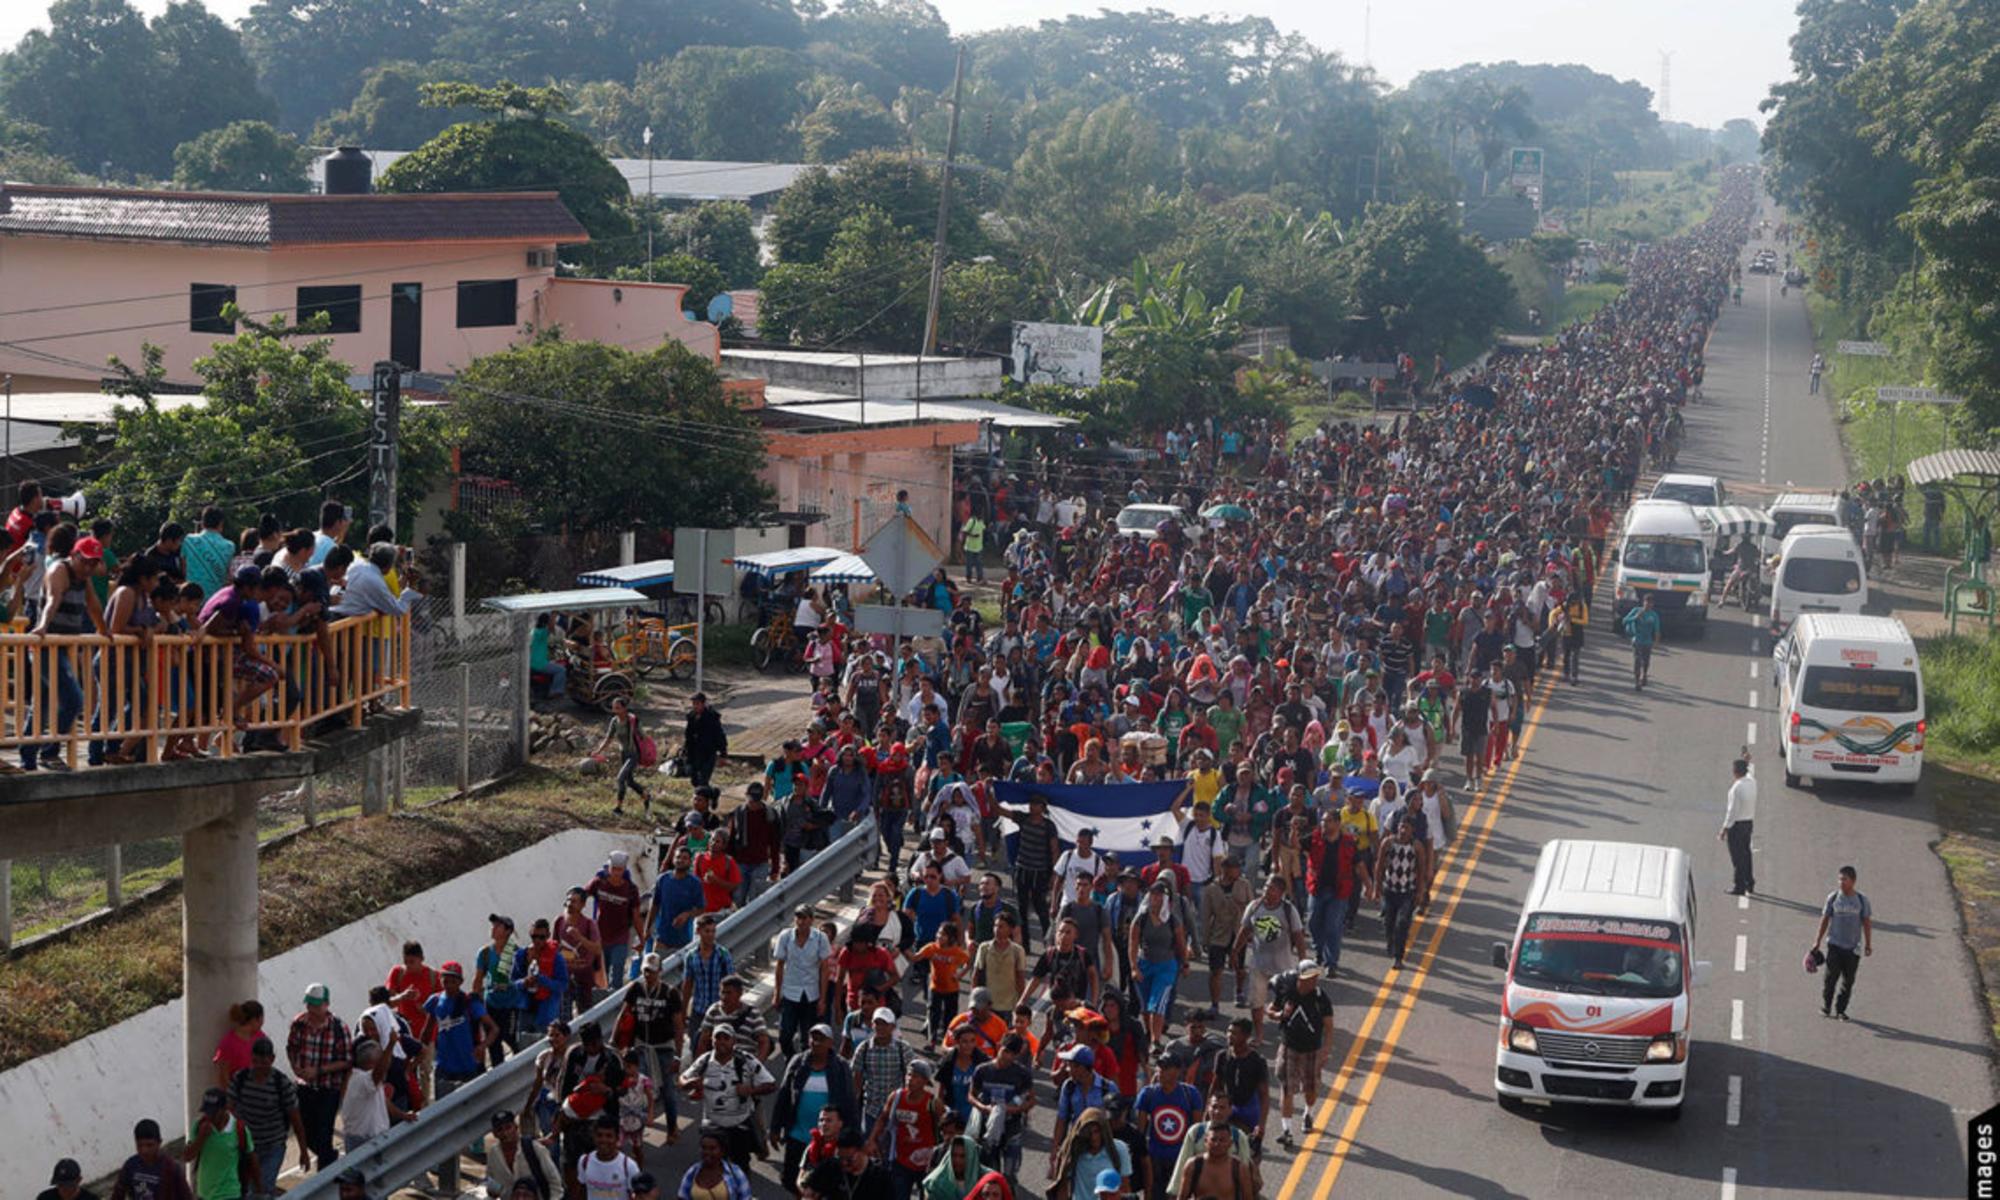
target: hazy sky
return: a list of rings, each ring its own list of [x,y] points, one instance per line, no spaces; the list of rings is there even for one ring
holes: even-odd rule
[[[1662,52],[1672,52],[1671,116],[1712,128],[1733,117],[1760,119],[1754,108],[1772,82],[1788,76],[1788,40],[1797,23],[1791,0],[1469,0],[1384,0],[1374,3],[1371,23],[1362,0],[1259,0],[1224,11],[1268,14],[1279,26],[1357,61],[1366,57],[1389,82],[1400,85],[1420,71],[1474,61],[1579,62],[1611,75],[1659,88]],[[1058,0],[933,0],[954,29],[967,31],[1031,22],[1101,7]],[[29,28],[44,21],[46,6],[33,0],[0,0],[0,45],[10,46]],[[1200,0],[1144,0],[1183,15],[1218,11],[1218,5]],[[254,0],[209,0],[209,8],[231,21],[244,15]],[[142,11],[157,12],[166,0],[136,0]]]

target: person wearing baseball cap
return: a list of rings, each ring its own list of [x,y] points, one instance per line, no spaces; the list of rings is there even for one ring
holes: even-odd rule
[[[525,1182],[532,1188],[546,1188],[546,1192],[538,1192],[536,1200],[553,1200],[562,1186],[562,1177],[549,1150],[537,1138],[523,1138],[518,1118],[513,1110],[504,1108],[492,1112],[490,1119],[491,1137],[485,1145],[485,1195],[494,1198],[510,1197],[518,1183]]]
[[[82,1187],[82,1172],[79,1163],[75,1159],[64,1158],[57,1161],[51,1175],[51,1187],[38,1194],[37,1200],[98,1200],[95,1194]]]
[[[520,1023],[526,1002],[523,990],[513,981],[512,970],[520,947],[515,943],[516,923],[512,917],[497,913],[488,913],[491,942],[479,949],[473,964],[474,991],[479,994],[498,1033],[486,1045],[491,1066],[498,1066],[508,1054],[520,1050]]]
[[[709,1030],[711,1048],[695,1058],[679,1081],[701,1104],[703,1137],[716,1136],[726,1157],[747,1173],[750,1169],[750,1158],[756,1148],[752,1121],[760,1097],[776,1090],[778,1084],[754,1053],[740,1053],[736,1028],[726,1021],[719,1021]],[[741,1094],[746,1085],[750,1094]]]
[[[1089,1109],[1106,1109],[1119,1094],[1115,1082],[1096,1072],[1097,1059],[1090,1046],[1079,1043],[1070,1046],[1057,1054],[1058,1060],[1063,1063],[1055,1110],[1055,1122],[1051,1146],[1062,1147],[1069,1127]]]
[[[63,522],[48,533],[46,541],[45,601],[32,632],[36,634],[75,635],[102,634],[106,628],[102,606],[89,580],[102,569],[102,546],[96,537],[78,537],[77,526]],[[55,687],[26,688],[18,729],[32,729],[32,697],[39,692],[43,702],[56,704],[54,725],[61,740],[44,744],[23,743],[19,752],[23,770],[42,769],[61,772],[71,769],[61,751],[81,713],[82,697],[77,668],[86,662],[80,651],[58,650],[54,656],[58,679]]]
[[[463,990],[464,968],[457,960],[446,960],[439,969],[443,989],[426,999],[422,1006],[435,1032],[435,1100],[441,1100],[480,1075],[486,1047],[498,1036],[498,1028],[481,998]],[[457,1194],[460,1155],[454,1152],[436,1168],[439,1190],[447,1194]]]
[[[183,1156],[192,1166],[192,1191],[198,1197],[222,1197],[240,1193],[242,1159],[254,1150],[247,1130],[232,1116],[228,1094],[222,1088],[210,1087],[202,1094],[196,1120],[188,1134]]]
[[[334,1127],[353,1065],[352,1039],[348,1027],[330,1009],[330,991],[325,983],[310,983],[303,995],[303,1010],[291,1021],[285,1045],[293,1079],[298,1085],[300,1114],[306,1141],[319,1170],[327,1170],[339,1155],[334,1142]]]

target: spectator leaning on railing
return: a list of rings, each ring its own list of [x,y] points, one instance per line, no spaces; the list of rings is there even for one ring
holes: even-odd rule
[[[388,579],[389,574],[397,569],[403,551],[392,542],[377,542],[370,546],[365,561],[355,561],[347,570],[345,590],[332,610],[337,617],[366,615],[374,613],[395,617],[409,612],[424,597],[413,588],[393,589]]]

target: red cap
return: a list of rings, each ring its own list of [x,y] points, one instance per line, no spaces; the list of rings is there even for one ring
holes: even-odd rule
[[[466,976],[462,964],[454,960],[447,960],[441,965],[440,972],[441,976],[455,976],[462,979]]]
[[[102,542],[97,537],[86,535],[77,540],[72,550],[72,556],[94,561],[102,561],[104,549]]]

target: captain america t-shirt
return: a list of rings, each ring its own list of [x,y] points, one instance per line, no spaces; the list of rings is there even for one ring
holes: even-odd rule
[[[1152,1158],[1172,1160],[1178,1156],[1181,1144],[1189,1128],[1201,1110],[1203,1102],[1198,1090],[1184,1081],[1168,1088],[1156,1083],[1140,1090],[1133,1109],[1146,1118],[1147,1151]]]

